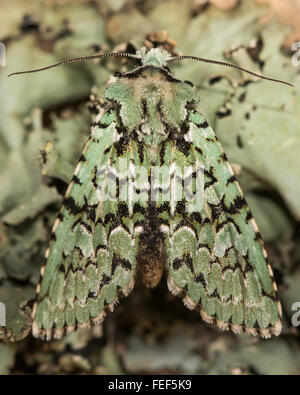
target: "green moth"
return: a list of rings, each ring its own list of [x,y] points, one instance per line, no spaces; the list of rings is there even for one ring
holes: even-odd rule
[[[38,71],[73,61],[113,56],[125,56],[135,59],[140,64],[130,72],[118,73],[109,80],[105,95],[105,105],[97,117],[82,153],[52,231],[51,240],[47,249],[32,313],[34,336],[49,340],[91,325],[101,323],[108,311],[112,311],[120,298],[128,295],[133,288],[136,275],[141,275],[146,287],[156,287],[166,270],[169,291],[180,297],[188,308],[197,310],[205,322],[216,325],[224,330],[268,337],[279,334],[281,330],[281,307],[277,294],[277,288],[257,226],[219,141],[199,110],[194,89],[191,83],[178,80],[170,72],[167,64],[175,60],[187,58],[221,64],[247,71],[231,64],[187,56],[172,57],[165,49],[155,48],[148,51],[142,49],[135,54],[115,53],[73,59],[40,69],[26,72]],[[199,208],[191,208],[192,196],[201,177],[203,185]],[[165,169],[166,179],[151,189],[149,185],[153,180],[153,169]]]

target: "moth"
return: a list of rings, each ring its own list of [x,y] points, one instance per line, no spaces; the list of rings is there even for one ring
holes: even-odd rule
[[[156,287],[166,270],[168,289],[183,300],[186,307],[197,310],[205,322],[216,325],[224,330],[266,337],[280,334],[282,311],[272,270],[257,226],[221,145],[213,131],[199,110],[195,91],[191,83],[179,80],[170,72],[168,65],[175,60],[190,59],[229,66],[262,78],[285,83],[253,73],[231,64],[190,56],[173,56],[164,49],[154,48],[148,51],[143,47],[137,54],[113,53],[71,59],[42,69],[13,73],[18,74],[38,71],[75,61],[116,56],[133,58],[138,64],[133,70],[112,76],[108,82],[105,94],[105,105],[97,117],[66,192],[61,209],[53,226],[50,244],[46,251],[32,313],[32,335],[48,340],[59,338],[80,328],[101,323],[108,311],[112,311],[120,298],[128,295],[134,286],[136,275],[140,275],[146,287]],[[158,178],[154,187],[150,188],[154,172],[164,168],[164,181],[160,183]],[[193,205],[195,190],[200,197],[200,206]],[[203,189],[196,189],[201,178]]]

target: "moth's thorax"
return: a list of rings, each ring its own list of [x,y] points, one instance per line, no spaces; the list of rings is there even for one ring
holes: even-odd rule
[[[170,132],[176,132],[180,133],[180,126],[187,116],[186,104],[197,101],[196,99],[193,87],[189,84],[176,79],[165,69],[152,66],[143,66],[131,72],[124,74],[119,77],[111,79],[106,90],[106,98],[120,104],[120,115],[124,126],[128,129],[129,133],[133,132],[137,133],[139,139],[147,145],[157,145],[168,138]]]

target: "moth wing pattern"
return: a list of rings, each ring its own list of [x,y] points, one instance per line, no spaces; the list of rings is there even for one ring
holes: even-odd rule
[[[115,192],[108,189],[109,180],[115,180],[116,175],[109,171],[120,147],[124,143],[122,133],[118,133],[116,111],[112,109],[100,117],[92,129],[91,136],[86,144],[64,198],[63,204],[52,230],[51,240],[45,255],[45,261],[41,268],[41,276],[32,313],[34,336],[49,340],[53,338],[59,338],[80,328],[87,327],[101,322],[108,311],[112,311],[120,296],[127,296],[133,287],[135,273],[137,246],[132,217],[129,213],[126,205],[120,203]],[[128,141],[127,148],[120,156],[127,160],[127,154],[133,150]],[[104,199],[103,193],[111,193],[111,199]]]
[[[278,335],[281,330],[281,306],[277,296],[277,288],[260,233],[220,143],[201,113],[190,109],[188,119],[188,130],[182,139],[171,144],[169,151],[174,153],[169,158],[171,168],[174,164],[180,167],[185,162],[193,166],[202,165],[204,180],[204,197],[202,211],[186,212],[186,195],[181,202],[174,202],[176,209],[169,208],[169,226],[163,226],[168,259],[167,265],[169,290],[182,298],[187,308],[199,310],[203,320],[211,324],[216,324],[223,330],[231,329],[234,333],[245,333],[269,338],[272,334]],[[166,209],[164,216],[168,214]]]

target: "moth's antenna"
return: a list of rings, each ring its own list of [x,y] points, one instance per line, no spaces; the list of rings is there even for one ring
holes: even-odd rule
[[[202,58],[190,55],[185,55],[181,56],[177,56],[169,58],[168,57],[168,62],[178,60],[186,59],[190,59],[198,61],[203,62],[220,65],[230,67],[249,74],[258,77],[262,79],[280,83],[285,84],[289,86],[294,87],[294,85],[288,82],[272,78],[267,77],[253,72],[233,64],[225,62]]]
[[[116,56],[123,57],[133,58],[136,59],[141,60],[141,57],[137,55],[128,53],[116,52],[112,52],[114,53],[109,53],[96,55],[92,55],[88,56],[73,58],[67,60],[51,65],[37,69],[30,70],[18,72],[15,72],[8,75],[8,77],[15,75],[22,74],[26,74],[38,72],[57,67],[66,64],[74,62],[79,62],[87,60],[91,60],[110,57],[118,57]]]

